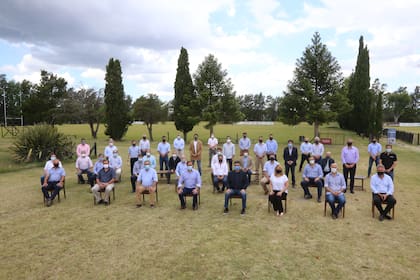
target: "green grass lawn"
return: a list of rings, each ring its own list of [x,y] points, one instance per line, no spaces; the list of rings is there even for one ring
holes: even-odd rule
[[[191,198],[185,211],[179,210],[179,201],[172,184],[167,186],[165,179],[159,181],[159,204],[154,210],[147,207],[135,208],[135,198],[129,184],[128,161],[123,172],[123,181],[116,186],[116,199],[109,207],[95,206],[87,185],[77,185],[73,160],[65,162],[67,198],[49,208],[44,208],[39,183],[42,167],[36,165],[22,166],[10,162],[7,150],[12,138],[1,138],[0,143],[0,166],[5,170],[0,179],[0,279],[237,279],[417,279],[420,272],[420,235],[419,214],[420,210],[417,174],[420,151],[405,144],[398,144],[393,147],[399,158],[395,182],[396,220],[380,222],[371,217],[371,197],[369,179],[365,181],[366,192],[356,189],[355,195],[347,194],[346,217],[333,220],[323,215],[324,203],[304,199],[300,186],[289,191],[287,214],[280,219],[267,211],[267,199],[259,185],[252,184],[248,191],[248,207],[246,216],[240,216],[240,200],[233,200],[229,215],[223,215],[224,195],[212,193],[207,165],[207,150],[203,154],[203,186],[199,211],[191,211]],[[293,127],[276,124],[272,126],[250,126],[218,125],[214,128],[216,137],[235,136],[246,130],[253,140],[262,135],[266,138],[271,131],[283,149],[288,138],[297,140],[300,135],[312,135],[312,126],[304,125]],[[334,126],[321,128],[321,135],[328,135],[338,139],[339,145],[327,146],[337,161],[342,147],[340,132],[352,138],[362,154],[357,173],[365,176],[367,172],[367,139],[358,138],[352,132],[343,132]],[[138,139],[147,129],[141,125],[131,126],[124,140],[116,143],[125,160],[130,139]],[[60,131],[86,138],[91,142],[87,125],[59,126]],[[154,126],[155,140],[169,133],[172,140],[176,134],[171,123]],[[97,142],[101,153],[106,144],[106,137],[101,135]],[[207,143],[208,131],[201,127],[196,130]],[[156,151],[156,142],[151,145]]]

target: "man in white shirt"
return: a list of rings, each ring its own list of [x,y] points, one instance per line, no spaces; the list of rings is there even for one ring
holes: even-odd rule
[[[225,156],[228,163],[229,169],[229,171],[232,171],[232,167],[233,159],[235,155],[235,145],[231,142],[231,138],[228,136],[226,141],[227,142],[223,144],[223,148],[222,152],[224,156]]]
[[[142,139],[140,139],[139,144],[140,151],[143,157],[144,156],[145,156],[148,150],[150,150],[150,143],[145,134],[144,136],[143,134]]]
[[[117,147],[114,144],[114,142],[112,138],[110,138],[108,144],[109,145],[105,147],[104,152],[105,157],[108,158],[109,161],[112,156],[113,156],[113,153],[116,149],[117,151]]]
[[[390,220],[392,217],[388,215],[391,209],[395,206],[396,202],[395,198],[393,196],[394,190],[394,186],[392,178],[389,175],[385,174],[385,168],[381,163],[377,167],[377,174],[373,175],[371,178],[370,184],[372,192],[373,198],[373,202],[380,213],[379,221],[386,219]],[[382,207],[382,202],[386,202],[386,206],[384,210]]]
[[[75,165],[78,178],[78,183],[83,184],[85,184],[85,181],[83,177],[83,174],[87,174],[88,182],[91,175],[92,177],[93,164],[89,156],[88,157],[84,151],[79,155],[81,156],[77,158]]]
[[[309,163],[309,158],[312,152],[312,145],[307,137],[304,138],[304,142],[302,142],[300,146],[301,156],[301,160],[299,168],[299,172],[303,171],[302,170],[302,167],[304,163],[304,161],[308,161],[306,162]]]
[[[173,146],[175,150],[176,155],[180,158],[184,154],[185,142],[183,138],[182,139],[179,133],[176,138],[175,138],[173,142]]]
[[[320,142],[320,138],[319,137],[315,137],[314,139],[314,143],[312,146],[312,153],[311,155],[313,156],[316,163],[321,164],[322,157],[324,152],[324,145]]]
[[[214,134],[211,134],[210,138],[208,140],[209,155],[209,163],[208,167],[211,167],[211,161],[212,157],[216,154],[216,151],[218,143],[218,140],[215,136],[214,138]]]
[[[163,135],[162,140],[159,144],[158,143],[157,150],[159,154],[159,158],[160,170],[161,172],[163,170],[163,166],[165,163],[165,170],[169,170],[169,162],[170,144],[166,141],[166,137],[164,136]],[[161,174],[161,177],[163,177],[163,174]]]
[[[225,189],[227,184],[228,167],[226,162],[223,162],[223,155],[219,155],[217,164],[214,164],[213,168],[212,169],[213,179],[213,183],[215,190],[216,188],[218,192],[224,192]],[[222,189],[220,189],[219,184],[219,183],[223,183]]]
[[[111,168],[114,170],[115,174],[115,182],[119,182],[121,181],[122,165],[122,159],[120,155],[119,156],[118,151],[117,149],[113,151],[113,154],[111,158],[109,158],[109,168]]]
[[[254,145],[254,151],[256,159],[255,168],[256,173],[259,174],[260,166],[261,168],[261,170],[263,170],[264,164],[264,159],[266,155],[267,149],[266,145],[263,141],[263,140],[262,136],[260,136],[258,141],[259,142]]]

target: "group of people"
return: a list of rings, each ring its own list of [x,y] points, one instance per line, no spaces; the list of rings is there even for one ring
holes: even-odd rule
[[[271,133],[265,143],[261,135],[254,145],[255,165],[250,154],[251,142],[245,131],[239,141],[240,158],[235,158],[235,145],[229,136],[221,147],[213,133],[208,140],[209,161],[214,189],[225,194],[224,212],[229,213],[228,202],[231,196],[240,196],[242,200],[241,215],[246,213],[246,190],[250,183],[252,174],[259,176],[260,167],[262,171],[260,182],[262,188],[272,204],[276,214],[281,217],[284,213],[282,202],[287,197],[290,172],[293,189],[296,184],[295,170],[298,159],[298,149],[290,139],[283,151],[284,169],[277,160],[278,144]],[[350,177],[349,192],[354,193],[354,178],[359,157],[359,152],[350,138],[341,152],[341,158],[343,165],[343,174],[338,172],[338,165],[331,156],[331,152],[325,152],[324,147],[319,138],[315,136],[313,144],[306,137],[300,146],[301,158],[299,169],[302,174],[301,186],[306,200],[312,198],[309,188],[313,186],[317,188],[317,201],[321,202],[322,190],[325,186],[326,200],[332,208],[332,217],[336,219],[344,204],[348,177]],[[173,150],[164,135],[156,147],[159,157],[159,173],[168,177],[174,174],[177,179],[177,189],[182,209],[186,209],[185,196],[193,196],[193,210],[198,209],[197,200],[201,187],[201,157],[203,149],[203,144],[196,133],[189,145],[190,160],[188,162],[184,153],[185,143],[180,134],[173,140]],[[90,158],[90,147],[83,138],[76,150],[77,155],[76,168],[79,183],[86,183],[82,175],[87,174],[87,180],[97,203],[108,205],[110,195],[115,183],[121,180],[123,161],[112,139],[108,143],[103,154],[99,154],[95,165]],[[369,160],[368,177],[374,161],[377,166],[377,174],[373,175],[371,181],[374,202],[380,213],[380,221],[389,217],[388,213],[395,203],[393,196],[393,177],[398,158],[392,151],[392,145],[387,145],[384,153],[379,142],[374,138],[368,146]],[[158,176],[156,159],[152,154],[149,140],[144,134],[140,142],[133,140],[128,150],[128,159],[130,166],[132,192],[136,192],[136,206],[141,207],[144,203],[142,194],[147,190],[151,207],[155,207]],[[64,184],[65,172],[60,161],[52,154],[50,160],[46,163],[41,183],[47,206],[51,205],[55,197]],[[382,209],[382,200],[387,203],[386,209]],[[307,162],[302,173],[302,168],[306,160]],[[193,168],[197,162],[197,170]],[[104,193],[103,199],[100,192]]]

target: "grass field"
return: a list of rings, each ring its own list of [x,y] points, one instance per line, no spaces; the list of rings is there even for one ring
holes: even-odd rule
[[[420,274],[420,235],[419,214],[420,210],[417,174],[417,165],[420,159],[420,150],[404,144],[396,144],[394,149],[399,159],[396,175],[396,220],[381,222],[371,217],[371,197],[369,180],[365,180],[366,191],[356,190],[355,195],[347,194],[346,217],[335,220],[323,215],[323,204],[313,200],[304,200],[302,188],[290,189],[287,214],[280,219],[267,212],[267,200],[259,185],[253,184],[248,191],[248,207],[246,216],[240,216],[240,200],[234,200],[229,215],[222,215],[224,195],[212,193],[207,165],[207,152],[203,152],[203,186],[199,211],[191,211],[191,198],[185,211],[178,210],[179,201],[172,184],[168,186],[164,180],[159,181],[159,204],[154,210],[147,207],[135,208],[135,199],[129,184],[128,162],[123,173],[123,181],[117,184],[115,201],[108,207],[93,205],[92,195],[88,190],[88,185],[77,185],[73,161],[65,162],[67,198],[49,208],[44,207],[39,182],[42,167],[38,165],[21,166],[10,162],[8,152],[11,138],[1,138],[0,143],[0,167],[4,172],[0,178],[0,279],[254,279],[417,279]],[[312,135],[312,126],[304,125],[293,127],[276,124],[272,126],[250,126],[216,125],[215,137],[237,136],[246,130],[253,140],[262,135],[266,138],[271,131],[282,149],[289,138],[297,140],[300,135]],[[333,137],[338,145],[327,146],[337,161],[345,137],[352,137],[361,154],[358,175],[366,175],[368,159],[366,149],[368,141],[332,126],[321,128],[321,134]],[[130,139],[138,139],[146,130],[145,126],[138,125],[130,127],[124,141],[116,143],[125,160]],[[87,125],[59,126],[61,132],[87,138],[91,142]],[[171,123],[154,126],[155,141],[169,132],[171,140],[176,134]],[[97,143],[101,153],[106,143],[106,137],[101,134]],[[206,143],[208,132],[201,127],[196,130]],[[156,141],[152,146],[155,151]]]

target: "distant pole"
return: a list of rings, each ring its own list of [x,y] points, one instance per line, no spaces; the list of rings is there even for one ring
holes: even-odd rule
[[[19,93],[20,103],[20,112],[21,126],[23,126],[23,117],[22,102],[22,92],[21,89]]]
[[[6,128],[7,126],[7,113],[6,109],[7,111],[6,106],[6,93],[4,89],[3,90],[3,96],[4,112],[4,124]]]

